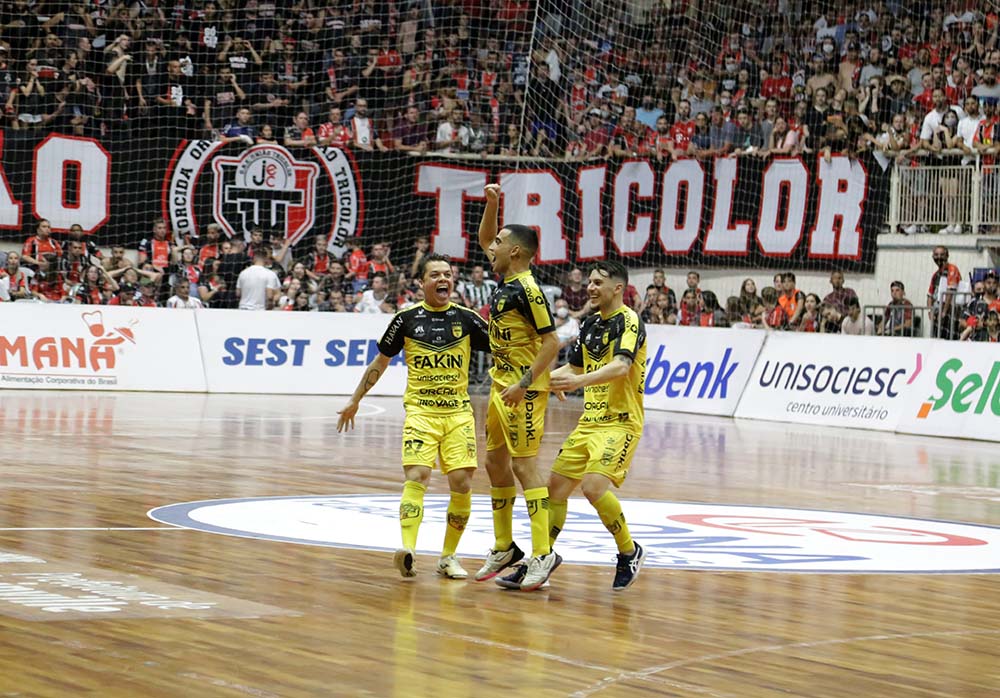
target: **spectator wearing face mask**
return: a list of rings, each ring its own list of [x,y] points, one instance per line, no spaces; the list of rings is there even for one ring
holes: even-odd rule
[[[565,348],[573,343],[577,338],[579,334],[579,322],[570,312],[570,308],[565,300],[561,298],[556,300],[554,313],[556,333],[559,340],[560,349]]]

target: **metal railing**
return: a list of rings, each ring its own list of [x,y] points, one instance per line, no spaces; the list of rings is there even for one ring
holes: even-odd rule
[[[978,155],[967,164],[934,164],[941,161],[939,155],[952,160],[964,156],[961,150],[950,150],[934,155],[923,151],[907,155],[893,167],[890,184],[889,227],[891,231],[914,226],[945,228],[955,225],[969,228],[974,235],[982,232],[984,227],[1000,226],[1000,174],[993,163],[985,164]]]
[[[946,291],[934,306],[924,306],[865,305],[862,310],[863,314],[873,321],[873,335],[881,336],[937,338],[958,340],[965,328],[965,319],[967,308],[973,299],[972,295],[965,291]],[[979,310],[985,311],[985,307]]]

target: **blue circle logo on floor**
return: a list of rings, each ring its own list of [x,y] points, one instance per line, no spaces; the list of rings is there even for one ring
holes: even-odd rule
[[[857,573],[1000,573],[1000,527],[867,514],[798,509],[623,499],[623,508],[633,538],[646,548],[646,566],[677,569]],[[282,542],[391,552],[399,547],[398,494],[275,497],[211,500],[173,504],[150,510],[150,518],[166,524],[220,534]],[[585,499],[571,499],[566,523],[555,547],[568,564],[610,564],[616,551],[613,539]],[[459,556],[482,557],[493,543],[491,499],[476,495],[471,516],[459,550]],[[437,556],[444,536],[448,495],[427,495],[417,553]],[[530,549],[530,524],[520,497],[514,515],[514,536],[524,549]]]

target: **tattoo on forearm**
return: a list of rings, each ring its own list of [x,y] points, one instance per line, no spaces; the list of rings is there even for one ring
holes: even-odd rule
[[[373,368],[368,371],[365,377],[364,382],[364,388],[365,392],[369,391],[377,382],[380,376],[379,370]]]
[[[627,366],[631,367],[633,363],[633,359],[627,356],[623,355],[619,355],[615,358],[622,362]]]
[[[529,367],[523,375],[519,382],[519,387],[525,389],[529,388],[532,382],[533,378],[533,373],[531,368]]]

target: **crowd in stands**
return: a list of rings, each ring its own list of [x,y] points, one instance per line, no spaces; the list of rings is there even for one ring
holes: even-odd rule
[[[775,273],[772,285],[758,290],[752,277],[744,280],[737,294],[728,296],[723,307],[714,292],[700,288],[701,277],[697,271],[689,271],[678,303],[678,293],[667,286],[664,270],[656,270],[642,302],[632,304],[646,323],[709,327],[761,328],[812,333],[906,337],[923,336],[917,322],[924,317],[930,324],[928,334],[937,338],[995,342],[1000,341],[1000,272],[990,268],[967,289],[963,289],[963,278],[957,267],[950,263],[946,246],[934,248],[933,260],[937,268],[931,278],[926,297],[919,309],[907,297],[903,281],[891,281],[888,303],[876,313],[872,305],[863,305],[857,293],[845,285],[845,274],[837,269],[829,276],[830,290],[823,295],[799,290],[794,272]],[[580,312],[590,312],[585,306]]]
[[[223,138],[230,141],[282,143],[292,148],[329,144],[365,150],[439,151],[568,157],[645,156],[658,159],[875,150],[884,168],[895,158],[921,150],[946,163],[952,161],[997,154],[1000,51],[996,6],[959,0],[940,4],[871,2],[739,4],[719,2],[629,3],[619,0],[501,0],[358,0],[324,3],[313,0],[164,0],[154,2],[11,0],[0,11],[0,79],[6,87],[5,128],[48,129],[112,137],[151,127],[173,136]]]
[[[135,263],[121,246],[114,246],[107,258],[77,230],[71,232],[64,244],[52,238],[50,223],[43,219],[18,252],[8,252],[0,262],[0,301],[30,299],[81,304],[181,308],[215,307],[298,312],[392,313],[424,300],[416,275],[421,260],[431,249],[428,237],[418,236],[404,259],[393,263],[390,242],[376,241],[367,252],[358,245],[339,258],[329,254],[325,235],[315,236],[313,250],[293,260],[288,241],[265,240],[262,230],[253,230],[248,243],[224,237],[218,224],[208,225],[200,247],[174,244],[162,219],[154,222],[150,236],[139,244]],[[689,271],[681,291],[668,287],[664,270],[657,269],[643,294],[630,283],[623,298],[647,323],[699,327],[734,327],[859,335],[920,336],[918,316],[901,280],[890,285],[890,299],[880,314],[866,314],[855,290],[845,286],[844,272],[835,269],[829,276],[830,290],[823,295],[798,289],[794,272],[775,273],[772,285],[759,290],[751,277],[722,302],[714,291],[702,288],[700,272]],[[925,306],[932,337],[996,341],[1000,323],[997,270],[989,270],[966,289],[959,269],[949,262],[948,248],[938,245],[932,255],[937,268],[930,281]],[[581,321],[592,312],[584,269],[571,267],[561,284],[543,286],[552,308],[562,345],[575,340]],[[455,290],[451,299],[489,317],[489,300],[498,284],[481,263],[463,269],[454,263]]]

